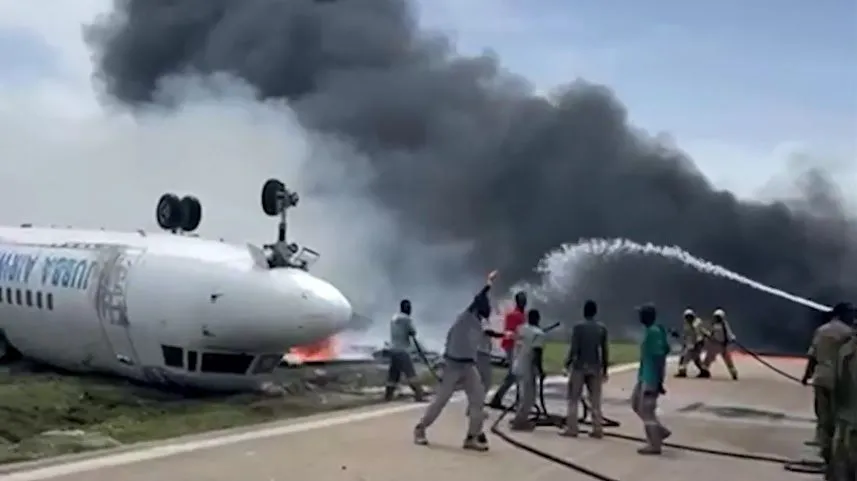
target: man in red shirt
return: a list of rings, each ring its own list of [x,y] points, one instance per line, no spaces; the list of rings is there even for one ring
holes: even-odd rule
[[[504,322],[504,336],[501,342],[501,346],[505,353],[509,364],[509,370],[503,381],[496,391],[489,404],[492,408],[503,409],[502,401],[508,391],[515,383],[515,377],[512,371],[513,360],[512,357],[514,351],[515,341],[515,334],[518,328],[526,322],[526,316],[525,312],[527,303],[527,297],[525,292],[521,291],[514,295],[515,307],[511,311],[506,314]]]

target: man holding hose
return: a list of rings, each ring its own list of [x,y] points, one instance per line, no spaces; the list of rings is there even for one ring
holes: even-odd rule
[[[829,319],[816,330],[808,354],[809,360],[801,383],[806,384],[812,377],[814,390],[814,401],[817,419],[816,439],[821,449],[821,455],[827,465],[827,479],[834,481],[851,481],[857,479],[857,404],[857,363],[854,359],[854,308],[848,303],[841,302],[834,306],[828,317]]]
[[[833,384],[835,421],[835,429],[831,452],[831,459],[828,468],[828,479],[832,481],[844,480],[848,481],[857,480],[857,325],[852,318],[853,335],[843,346],[839,351]]]
[[[687,366],[692,361],[699,371],[698,377],[703,378],[710,378],[711,374],[702,363],[701,356],[705,341],[709,334],[705,328],[702,321],[690,307],[683,312],[683,326],[681,335],[682,345],[682,350],[678,365],[678,370],[675,377],[683,378],[687,378]]]
[[[512,430],[521,431],[532,431],[536,426],[528,419],[536,403],[537,392],[539,383],[545,377],[543,364],[545,333],[540,327],[541,316],[539,310],[531,309],[527,314],[527,323],[518,327],[515,338],[516,342],[512,371],[517,383],[518,399],[514,417],[511,424]]]
[[[834,410],[834,387],[837,361],[840,350],[852,335],[851,320],[853,316],[852,307],[846,303],[838,303],[830,313],[825,313],[824,323],[816,329],[808,353],[808,361],[802,382],[805,386],[812,379],[814,395],[814,406],[816,417],[816,433],[815,440],[820,447],[822,459],[829,463],[831,455],[836,420]]]
[[[520,291],[515,294],[514,299],[515,307],[506,314],[504,321],[504,335],[501,342],[501,346],[506,355],[509,369],[501,384],[496,390],[490,403],[490,407],[497,409],[503,409],[503,399],[514,384],[515,386],[516,379],[513,370],[514,359],[513,358],[516,342],[515,338],[518,328],[525,324],[525,314],[527,303],[527,297],[525,292]]]
[[[411,355],[411,343],[416,341],[416,330],[411,316],[412,312],[411,300],[405,299],[400,302],[399,312],[392,319],[390,323],[390,342],[388,351],[390,356],[387,381],[384,398],[388,402],[393,400],[397,386],[403,375],[414,394],[415,401],[422,402],[425,398],[422,387],[419,383]]]

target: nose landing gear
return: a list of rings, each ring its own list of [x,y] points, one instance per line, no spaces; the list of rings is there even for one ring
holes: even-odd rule
[[[291,208],[297,206],[300,199],[298,194],[290,190],[280,181],[276,179],[268,179],[263,185],[261,193],[261,204],[263,212],[270,217],[279,216],[278,234],[276,243],[264,245],[270,268],[290,267],[308,270],[310,264],[319,258],[319,254],[311,249],[287,242],[287,211]]]

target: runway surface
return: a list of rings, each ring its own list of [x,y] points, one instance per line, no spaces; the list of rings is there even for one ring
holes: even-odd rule
[[[544,481],[593,479],[516,449],[491,435],[491,450],[485,454],[461,450],[465,418],[461,401],[449,406],[429,432],[430,447],[412,445],[412,429],[425,406],[403,402],[374,408],[343,412],[139,447],[82,459],[19,467],[0,477],[4,481],[156,481],[302,481],[312,479],[327,481],[480,481]],[[812,457],[803,442],[812,437],[813,425],[811,390],[777,375],[749,357],[737,357],[740,381],[731,381],[721,365],[713,368],[713,379],[669,379],[660,407],[661,420],[674,431],[670,442],[740,452],[759,453],[793,459]],[[713,481],[736,479],[759,481],[785,481],[815,478],[785,471],[781,465],[700,454],[669,448],[658,458],[637,455],[638,443],[616,439],[560,438],[554,428],[540,428],[532,433],[510,433],[517,439],[622,481],[676,480]],[[642,427],[629,408],[629,398],[637,370],[628,366],[613,373],[605,387],[605,415],[622,423],[613,432],[642,436]],[[798,377],[805,365],[798,359],[767,358],[778,367]],[[546,389],[549,407],[561,413],[562,385]]]

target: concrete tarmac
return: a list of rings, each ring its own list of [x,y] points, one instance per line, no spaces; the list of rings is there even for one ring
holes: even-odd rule
[[[276,424],[218,433],[74,459],[11,467],[0,479],[6,481],[297,481],[313,479],[328,481],[476,481],[484,479],[495,481],[572,481],[593,479],[520,450],[489,434],[492,449],[485,454],[461,450],[465,421],[462,402],[450,405],[429,432],[430,447],[412,445],[412,429],[426,406],[404,403],[306,418]],[[738,452],[759,453],[793,459],[812,457],[803,443],[813,434],[811,390],[779,376],[750,358],[736,358],[741,379],[733,382],[719,365],[713,369],[713,379],[669,379],[660,410],[663,422],[674,431],[670,442]],[[616,439],[560,438],[555,428],[540,428],[532,433],[509,433],[518,440],[621,481],[676,480],[713,481],[736,479],[759,481],[785,481],[807,479],[807,475],[786,472],[780,464],[750,461],[693,453],[668,447],[659,457],[644,457],[635,453],[640,443]],[[637,373],[633,366],[614,372],[605,386],[605,415],[621,422],[621,426],[607,431],[640,436],[643,428],[630,409],[628,400]],[[545,390],[549,408],[563,414],[561,385]],[[803,361],[769,358],[778,367],[797,376],[803,371]]]

